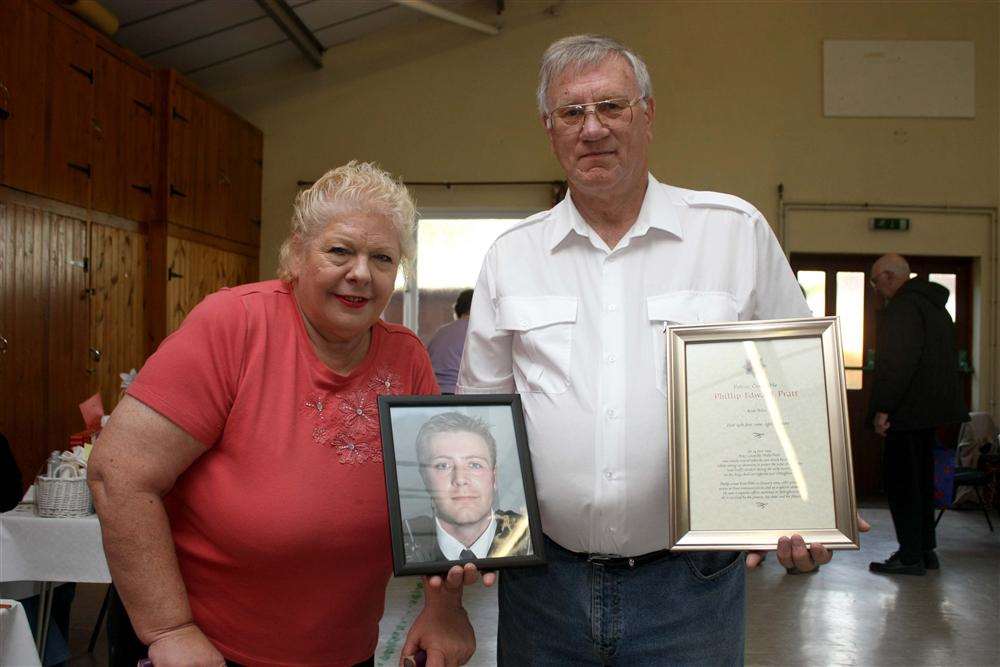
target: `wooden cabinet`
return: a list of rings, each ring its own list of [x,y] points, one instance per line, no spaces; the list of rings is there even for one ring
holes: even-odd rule
[[[0,427],[8,438],[26,482],[30,482],[50,450],[66,447],[68,435],[84,428],[77,405],[88,395],[91,379],[88,370],[88,300],[86,296],[86,223],[76,218],[0,201],[0,337],[2,375],[4,400],[0,402]]]
[[[48,44],[49,35],[49,15],[27,0],[3,0],[0,4],[0,181],[18,189],[31,192],[42,192],[45,187],[45,133],[48,81],[48,62],[40,45]]]
[[[175,72],[160,73],[162,87],[167,91],[169,119],[163,123],[166,136],[168,198],[166,218],[170,223],[216,237],[255,247],[259,242],[260,171],[262,163],[262,136],[259,130],[201,93]]]

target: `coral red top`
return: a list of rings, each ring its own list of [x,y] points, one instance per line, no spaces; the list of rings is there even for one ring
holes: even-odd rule
[[[206,297],[146,363],[128,392],[210,448],[179,478],[164,501],[195,621],[226,658],[247,665],[350,665],[368,658],[375,650],[386,585],[391,572],[391,551],[377,409],[378,394],[438,394],[438,389],[427,353],[417,337],[403,327],[379,321],[373,327],[370,348],[362,364],[346,377],[335,374],[317,358],[288,286],[277,280],[226,289]]]

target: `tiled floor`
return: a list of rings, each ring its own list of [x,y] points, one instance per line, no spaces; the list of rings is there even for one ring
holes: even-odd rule
[[[875,508],[862,512],[873,525],[860,552],[842,552],[817,575],[789,576],[772,559],[749,577],[747,663],[753,665],[942,665],[972,667],[1000,664],[1000,533],[990,533],[980,512],[946,512],[938,530],[941,570],[922,577],[888,577],[869,574],[867,567],[870,560],[883,560],[896,546],[888,510]],[[395,665],[408,625],[421,606],[421,596],[414,579],[394,579],[390,584],[376,659],[377,665]],[[104,591],[104,586],[80,585],[74,607],[71,637],[74,667],[107,664],[104,633],[93,655],[86,654],[86,646]],[[496,591],[478,586],[467,591],[464,600],[477,631],[478,651],[470,664],[480,666],[495,665]]]

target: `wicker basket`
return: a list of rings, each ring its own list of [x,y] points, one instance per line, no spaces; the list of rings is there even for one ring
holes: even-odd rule
[[[85,478],[75,479],[63,479],[55,477],[37,476],[36,481],[35,502],[38,516],[45,517],[77,517],[92,514],[91,495]]]

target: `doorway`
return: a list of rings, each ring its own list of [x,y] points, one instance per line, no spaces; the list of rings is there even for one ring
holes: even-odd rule
[[[841,324],[854,473],[857,497],[862,500],[882,494],[882,438],[876,436],[866,422],[866,417],[874,371],[877,311],[882,307],[882,300],[868,283],[871,266],[879,255],[792,253],[790,263],[814,316],[840,315]],[[959,352],[959,366],[966,405],[971,402],[972,286],[972,258],[924,256],[908,256],[912,277],[919,277],[944,285],[951,294],[946,306],[956,325],[956,339]],[[945,444],[951,445],[952,435],[945,435]]]

